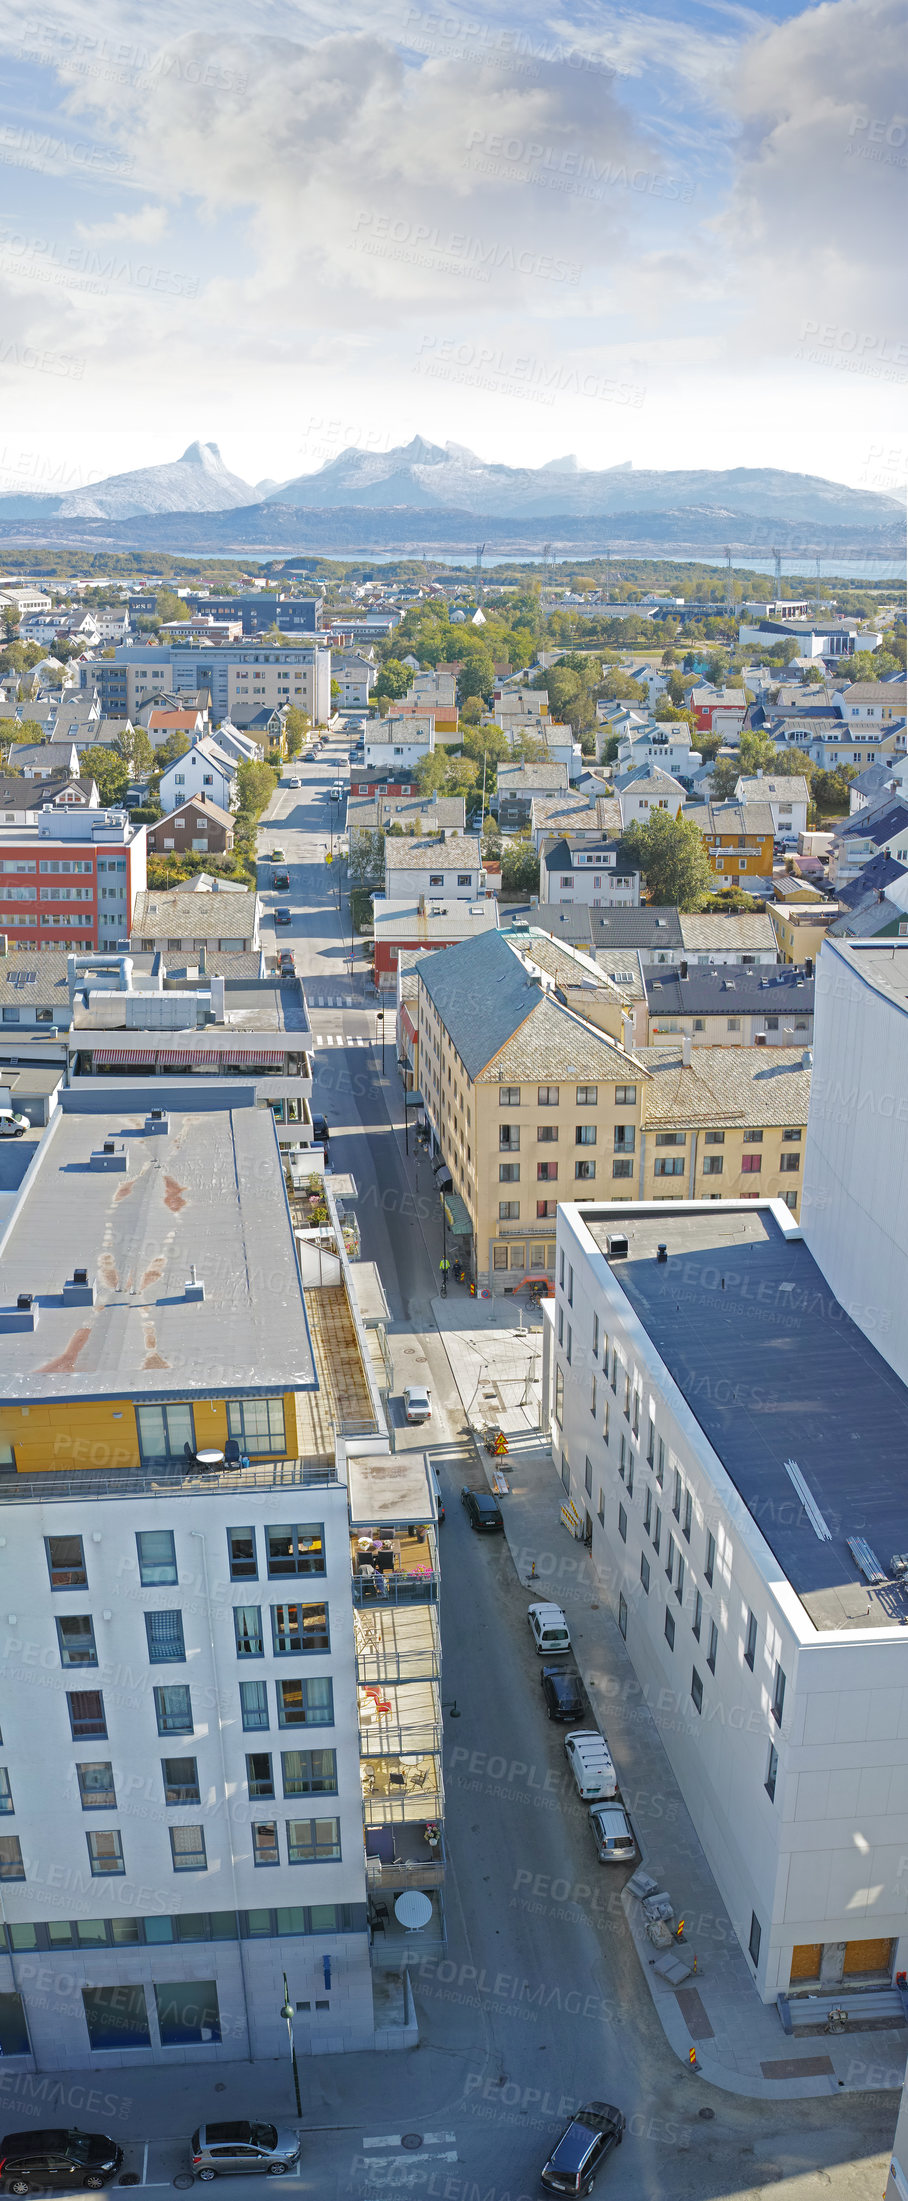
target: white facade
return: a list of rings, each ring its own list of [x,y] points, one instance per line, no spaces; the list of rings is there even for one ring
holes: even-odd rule
[[[544,856],[545,897],[549,902],[598,907],[636,908],[640,901],[640,873],[617,866],[617,855],[614,846],[583,847],[575,845],[570,849],[570,869],[552,870]]]
[[[346,1489],[341,1484],[149,1494],[136,1489],[104,1495],[49,1475],[12,1492],[0,1510],[5,1689],[2,1754],[13,1809],[2,1818],[2,1835],[19,1837],[23,1878],[4,1876],[3,1901],[13,1951],[0,1958],[3,1989],[20,1997],[38,2069],[157,2062],[274,2058],[286,2053],[282,1975],[288,1975],[300,2053],[373,2045]],[[324,1528],[324,1572],[304,1579],[269,1578],[268,1527],[288,1522]],[[327,1604],[331,1651],[275,1657],[271,1615],[296,1598]],[[63,1668],[57,1622],[90,1614],[96,1665]],[[232,1580],[227,1529],[254,1528],[256,1574]],[[279,1726],[279,1692],[284,1681],[304,1681],[308,1725]],[[51,1561],[65,1552],[85,1569],[86,1586],[52,1588]],[[195,1982],[180,2040],[172,2037],[168,1988]],[[250,1792],[252,1754],[270,1760],[275,1801]],[[152,1664],[147,1619],[179,1656]],[[237,1654],[259,1625],[234,1609],[260,1612],[262,1656]],[[95,1996],[89,2022],[83,1990],[119,1989],[120,2013]],[[102,1861],[116,1868],[94,1878],[89,1839],[101,1834]],[[163,1580],[142,1584],[139,1558],[153,1565]],[[176,1833],[191,1869],[175,1869]],[[168,1803],[175,1786],[193,1794],[200,1800]],[[283,1763],[281,1752],[332,1753]],[[320,1793],[286,1794],[315,1779]],[[247,1681],[260,1685],[243,1706],[240,1690]]]
[[[765,2003],[787,1991],[805,1951],[816,1950],[819,1983],[848,1986],[849,1951],[885,1944],[885,1977],[905,1962],[904,1815],[908,1802],[908,1646],[899,1624],[817,1628],[622,1288],[622,1265],[609,1261],[578,1207],[558,1208],[558,1289],[547,1324],[543,1388],[552,1404],[553,1464],[583,1518],[607,1604],[621,1631],[721,1895]],[[675,1203],[667,1214],[655,1204],[615,1211],[616,1231],[647,1217],[654,1241],[645,1258],[655,1265],[655,1237],[669,1241],[667,1279],[689,1296],[696,1283],[671,1238],[677,1219],[698,1214],[697,1204]],[[727,1258],[730,1289],[741,1289],[733,1243],[715,1256],[716,1273]],[[779,1232],[801,1237],[786,1208],[770,1203]],[[710,1382],[709,1317],[705,1315],[700,1380]],[[717,1223],[726,1203],[700,1204]]]
[[[692,747],[690,731],[686,725],[667,723],[663,729],[652,728],[624,737],[620,742],[616,770],[620,773],[642,766],[670,775],[681,774],[687,777],[702,764],[702,754]]]
[[[434,724],[424,724],[418,719],[398,718],[392,722],[389,718],[366,729],[363,746],[363,768],[395,772],[405,768],[412,770],[423,756],[435,749]]]
[[[204,796],[228,812],[235,807],[237,762],[206,735],[193,744],[187,752],[167,767],[160,780],[160,798],[163,814],[167,815],[192,796]]]
[[[803,1229],[815,1258],[854,1320],[890,1362],[902,1380],[908,1382],[908,1174],[904,1165],[908,1118],[908,940],[865,941],[827,938],[818,960],[816,979],[814,1060],[802,1206]]]
[[[678,817],[687,799],[685,790],[679,782],[666,773],[654,772],[617,789],[617,793],[623,830],[633,823],[646,823],[655,810],[665,810],[674,818]]]
[[[737,781],[734,792],[736,800],[746,802],[767,802],[771,812],[774,837],[787,845],[797,846],[800,835],[806,831],[809,805],[809,790],[805,781],[798,775],[780,776],[758,774],[750,776],[742,775]]]
[[[435,861],[419,868],[408,865],[396,866],[393,839],[385,838],[385,899],[389,901],[404,901],[415,897],[429,899],[434,903],[446,900],[476,902],[485,891],[486,873],[480,864],[466,862],[452,863],[440,847]]]

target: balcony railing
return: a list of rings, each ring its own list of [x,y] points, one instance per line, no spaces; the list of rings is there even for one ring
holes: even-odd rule
[[[382,1645],[361,1648],[357,1654],[357,1679],[361,1686],[368,1684],[384,1686],[421,1681],[437,1681],[440,1676],[440,1648],[436,1638],[413,1651],[397,1652]]]
[[[446,1873],[445,1861],[437,1856],[431,1858],[427,1855],[425,1859],[413,1858],[402,1858],[391,1864],[384,1864],[378,1859],[366,1858],[366,1886],[369,1896],[379,1895],[384,1892],[397,1893],[410,1888],[440,1887],[444,1884]]]
[[[360,1755],[365,1759],[435,1754],[442,1749],[441,1721],[421,1720],[396,1726],[383,1717],[373,1722],[360,1721]]]
[[[389,1603],[393,1605],[436,1603],[438,1599],[438,1577],[434,1570],[427,1570],[423,1573],[386,1573],[372,1577],[359,1573],[352,1577],[353,1604],[360,1607],[373,1607]]]
[[[0,1502],[40,1502],[71,1497],[79,1500],[134,1499],[138,1494],[172,1501],[176,1494],[215,1495],[287,1488],[326,1486],[339,1482],[335,1462],[325,1458],[285,1459],[250,1464],[248,1468],[199,1469],[179,1466],[126,1468],[118,1472],[49,1469],[32,1475],[0,1471]]]

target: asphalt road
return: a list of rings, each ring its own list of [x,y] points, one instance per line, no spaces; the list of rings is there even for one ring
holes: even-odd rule
[[[338,1043],[316,1049],[314,1107],[329,1116],[333,1167],[352,1171],[357,1183],[363,1256],[377,1261],[391,1309],[396,1389],[409,1380],[428,1382],[433,1396],[432,1445],[448,1512],[442,1532],[448,1947],[444,1962],[427,1962],[412,1981],[421,2024],[419,2052],[370,2060],[382,2070],[364,2081],[362,2098],[383,2103],[359,2123],[341,2059],[321,2059],[300,2174],[285,2189],[366,2197],[403,2189],[449,2201],[512,2201],[539,2193],[538,2170],[569,2108],[593,2096],[618,2103],[630,2121],[625,2143],[602,2172],[597,2192],[627,2201],[749,2201],[771,2189],[796,2201],[869,2201],[883,2190],[897,2103],[891,2094],[765,2104],[720,2093],[689,2074],[668,2049],[615,1899],[623,1876],[596,1864],[583,1807],[567,1782],[561,1731],[546,1720],[522,1590],[502,1539],[474,1535],[457,1500],[461,1482],[472,1477],[463,1415],[429,1305],[437,1286],[437,1200],[427,1164],[404,1154],[391,1018],[383,1080],[373,1001],[352,981],[325,846],[329,840],[326,789],[338,775],[339,748],[319,765],[300,765],[301,789],[280,789],[262,831],[262,844],[284,846],[291,874],[292,929],[277,936],[293,942],[310,1003],[313,1031]],[[400,1429],[398,1441],[423,1446],[424,1432]]]

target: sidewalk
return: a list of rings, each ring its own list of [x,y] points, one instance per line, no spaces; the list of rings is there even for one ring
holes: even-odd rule
[[[508,1434],[507,1495],[502,1500],[506,1536],[518,1577],[527,1589],[558,1602],[568,1614],[574,1652],[597,1723],[609,1739],[646,1868],[672,1898],[675,1914],[686,1922],[679,1953],[696,1962],[696,1973],[675,1989],[653,1970],[658,1953],[646,1937],[640,1905],[626,1891],[619,1900],[667,2040],[685,2066],[694,2048],[700,2075],[724,2091],[767,2100],[902,2088],[908,2042],[904,2027],[839,2035],[785,2035],[775,2007],[762,2004],[661,1741],[659,1712],[646,1703],[617,1627],[604,1607],[603,1587],[588,1551],[574,1540],[560,1520],[563,1489],[553,1470],[550,1443],[538,1435],[538,1400],[529,1370],[541,1354],[540,1326],[521,1329],[514,1301],[465,1302],[461,1294],[433,1301],[433,1313],[467,1417],[475,1426],[494,1421]],[[488,1473],[491,1463],[478,1445],[477,1468]]]

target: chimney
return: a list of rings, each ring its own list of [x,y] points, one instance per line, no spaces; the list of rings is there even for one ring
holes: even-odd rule
[[[630,1052],[633,1045],[633,1018],[626,1010],[622,1015],[623,1037],[622,1043],[626,1052]]]
[[[688,964],[686,960],[681,960],[679,970],[681,979],[686,979],[688,975]]]
[[[687,1067],[691,1066],[692,1052],[692,1037],[688,1034],[683,1034],[681,1044],[682,1066]]]

